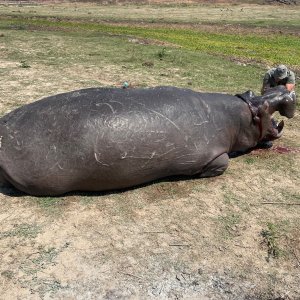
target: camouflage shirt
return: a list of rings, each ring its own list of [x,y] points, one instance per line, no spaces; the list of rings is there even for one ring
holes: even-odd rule
[[[287,72],[288,76],[276,82],[274,77],[274,73],[276,69],[277,68],[271,68],[265,75],[263,81],[263,85],[265,86],[270,85],[270,87],[274,87],[279,85],[294,84],[295,84],[295,73],[289,70]]]

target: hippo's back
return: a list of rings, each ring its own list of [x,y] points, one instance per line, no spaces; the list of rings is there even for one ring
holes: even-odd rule
[[[206,164],[210,154],[203,151],[211,141],[209,137],[211,126],[217,126],[218,115],[210,111],[225,110],[236,101],[233,96],[223,95],[229,99],[218,101],[218,94],[200,94],[190,90],[167,87],[159,87],[150,89],[128,89],[92,88],[48,97],[15,110],[0,119],[0,134],[1,138],[0,161],[3,174],[10,182],[23,191],[34,194],[59,194],[73,190],[107,190],[128,187],[166,176],[182,174],[195,174]],[[221,106],[217,110],[215,106]]]

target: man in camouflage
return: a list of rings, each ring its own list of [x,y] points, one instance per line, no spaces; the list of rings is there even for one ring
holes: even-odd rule
[[[269,88],[281,85],[285,86],[288,91],[293,91],[295,87],[295,74],[284,65],[280,64],[282,65],[279,65],[275,68],[271,68],[271,69],[267,71],[264,77],[261,92],[262,96]],[[259,148],[268,148],[272,147],[273,143],[270,141],[262,141],[256,146]],[[276,121],[272,118],[271,120],[274,126],[277,126]]]
[[[279,65],[275,68],[268,70],[264,77],[263,81],[263,85],[261,91],[262,96],[269,88],[281,85],[285,86],[288,91],[290,91],[294,90],[295,86],[295,74],[284,65],[280,64],[282,65]]]

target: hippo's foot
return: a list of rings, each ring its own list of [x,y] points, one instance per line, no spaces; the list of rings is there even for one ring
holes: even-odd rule
[[[206,166],[200,174],[200,177],[209,177],[216,176],[220,175],[227,169],[229,161],[229,157],[227,153],[223,153],[223,154],[217,157],[209,163]]]
[[[274,144],[270,141],[261,141],[263,142],[259,142],[254,149],[268,149],[272,147],[273,145]]]

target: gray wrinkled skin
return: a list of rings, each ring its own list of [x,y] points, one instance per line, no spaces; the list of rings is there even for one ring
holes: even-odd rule
[[[236,96],[213,93],[200,93],[190,90],[171,87],[159,87],[146,89],[91,88],[48,97],[15,110],[0,119],[0,164],[3,177],[21,191],[34,195],[57,195],[72,191],[99,191],[120,189],[134,186],[168,176],[183,175],[215,176],[223,173],[228,165],[228,153],[232,151],[243,151],[252,147],[270,131],[270,110],[279,110],[290,117],[295,103],[288,102],[286,91],[275,91],[271,97],[265,101],[262,97],[247,96],[254,104],[257,115],[254,121],[248,104]],[[276,97],[278,104],[272,106],[272,102]],[[282,108],[282,102],[287,108]]]

